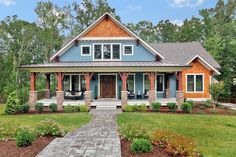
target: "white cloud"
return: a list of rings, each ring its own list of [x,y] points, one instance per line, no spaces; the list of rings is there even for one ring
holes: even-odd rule
[[[6,6],[15,5],[16,4],[15,0],[0,0],[0,4],[2,4]]]
[[[142,7],[138,5],[134,5],[131,4],[127,5],[127,6],[123,12],[126,13],[128,13],[141,10],[142,8]]]
[[[179,26],[182,26],[183,25],[183,21],[178,19],[173,19],[175,20],[170,20],[170,22]]]
[[[207,0],[171,0],[170,6],[175,7],[196,7],[200,5],[206,1]]]

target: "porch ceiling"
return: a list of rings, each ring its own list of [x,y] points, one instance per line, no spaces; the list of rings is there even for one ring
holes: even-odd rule
[[[169,63],[157,62],[120,62],[122,61],[114,62],[109,61],[104,61],[102,62],[64,62],[50,63],[42,64],[28,65],[20,66],[19,68],[23,70],[27,70],[31,72],[166,72],[181,71],[184,69],[190,68],[192,66],[185,65],[173,64]]]

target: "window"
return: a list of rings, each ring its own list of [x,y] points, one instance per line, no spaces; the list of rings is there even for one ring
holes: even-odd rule
[[[63,83],[63,87],[64,91],[70,91],[70,75],[65,75],[64,78]]]
[[[158,74],[156,77],[157,81],[156,82],[157,92],[164,92],[164,75],[162,74]]]
[[[80,90],[82,91],[86,91],[86,81],[83,75],[80,75]]]
[[[102,59],[102,45],[94,45],[94,59]]]
[[[203,91],[204,81],[203,83],[204,78],[203,74],[187,74],[186,80],[187,82],[187,92],[203,92]]]
[[[83,75],[77,74],[79,75],[65,75],[63,81],[63,85],[64,91],[85,91],[86,89],[86,81]]]
[[[124,45],[123,48],[123,54],[126,55],[133,55],[133,45]]]
[[[80,87],[79,79],[79,75],[71,75],[72,79],[71,85],[72,83],[72,89],[71,87],[72,91],[79,91],[79,85]]]
[[[91,55],[91,46],[89,45],[82,45],[81,48],[81,56],[87,56]]]
[[[135,92],[135,75],[129,75],[127,79],[127,90],[133,92]]]
[[[112,45],[113,55],[113,59],[120,59],[120,44],[114,44]]]
[[[148,94],[147,93],[150,89],[150,81],[148,77],[148,75],[144,75],[144,94]]]
[[[109,44],[104,44],[103,47],[103,59],[111,59],[111,45]]]

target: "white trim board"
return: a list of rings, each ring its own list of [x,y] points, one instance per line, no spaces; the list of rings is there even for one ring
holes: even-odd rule
[[[123,48],[123,55],[126,56],[130,56],[134,54],[134,49],[133,45],[125,45],[124,43]],[[131,47],[131,54],[126,54],[125,51],[125,47]]]
[[[152,53],[155,55],[157,55],[162,59],[164,59],[164,57],[158,52],[143,40],[134,33],[127,28],[117,20],[111,15],[110,14],[106,12],[92,24],[83,31],[78,35],[75,37],[67,44],[63,47],[50,58],[51,61],[57,56],[62,54],[69,48],[73,45],[74,41],[80,38],[90,30],[94,27],[107,16],[111,18],[111,20],[121,27],[123,29],[134,38],[139,40],[142,45],[146,48]]]

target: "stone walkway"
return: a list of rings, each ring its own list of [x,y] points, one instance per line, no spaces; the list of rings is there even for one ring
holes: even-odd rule
[[[117,110],[103,111],[92,110],[90,113],[93,114],[93,118],[91,122],[81,127],[72,133],[68,133],[65,137],[61,138],[56,138],[45,148],[36,156],[38,157],[121,157],[121,148],[119,136],[117,131],[118,127],[116,121],[116,115],[122,111]]]

